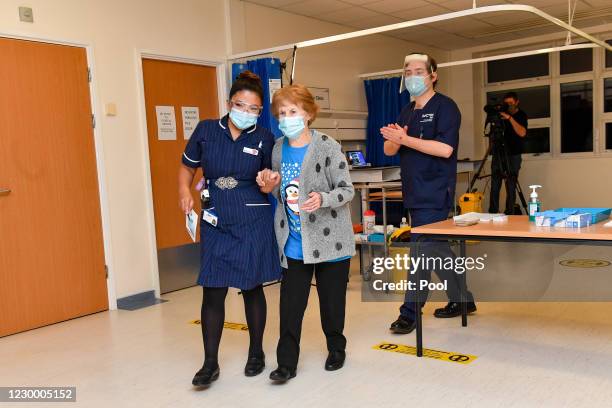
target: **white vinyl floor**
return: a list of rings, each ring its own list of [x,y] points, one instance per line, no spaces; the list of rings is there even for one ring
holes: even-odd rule
[[[385,341],[409,345],[415,345],[415,334],[400,336],[390,334],[387,327],[398,315],[396,303],[361,303],[359,275],[353,274],[349,288],[346,327],[348,342],[346,366],[337,372],[326,372],[323,368],[326,352],[319,319],[316,290],[312,290],[303,330],[302,351],[297,377],[283,385],[272,385],[267,376],[275,367],[275,351],[278,329],[278,285],[266,289],[269,310],[265,341],[267,367],[263,374],[249,379],[242,374],[248,346],[248,332],[225,329],[222,340],[220,360],[222,376],[210,388],[198,391],[191,387],[192,376],[201,365],[203,357],[200,327],[189,322],[200,317],[201,288],[196,287],[164,295],[168,302],[139,310],[105,312],[0,339],[0,386],[77,386],[77,403],[34,404],[30,403],[12,404],[16,407],[54,406],[84,407],[459,407],[612,407],[612,310],[610,303],[480,303],[478,313],[470,318],[469,327],[462,328],[458,319],[436,320],[430,313],[441,304],[427,304],[424,317],[425,347],[474,355],[478,358],[468,365],[371,349],[376,344]],[[242,299],[232,290],[227,299],[227,322],[245,323]]]

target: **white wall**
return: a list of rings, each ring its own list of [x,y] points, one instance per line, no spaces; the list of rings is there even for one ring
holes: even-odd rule
[[[153,262],[156,250],[150,238],[153,232],[150,196],[147,192],[148,157],[145,152],[146,135],[141,114],[141,98],[138,85],[139,73],[136,52],[142,49],[159,53],[203,60],[225,59],[225,17],[223,0],[27,0],[1,0],[0,5],[0,33],[36,37],[55,40],[66,40],[90,45],[93,51],[95,68],[94,84],[98,91],[95,105],[102,144],[102,152],[106,167],[103,176],[106,182],[110,218],[111,258],[109,267],[115,279],[113,288],[119,297],[154,289],[156,268]],[[35,22],[31,24],[18,22],[18,7],[26,4],[33,8]],[[116,102],[118,109],[117,117],[104,117],[102,107],[106,102]]]
[[[443,60],[447,58],[447,52],[439,49],[428,49],[419,45],[386,36],[377,35],[306,48],[298,50],[295,81],[308,86],[330,88],[331,108],[335,110],[348,110],[367,111],[363,81],[357,77],[358,74],[402,67],[405,55],[416,50],[430,53],[436,58]],[[353,31],[357,29],[300,16],[238,0],[231,0],[232,53],[261,49]],[[283,61],[290,56],[290,52],[282,52],[277,55]]]

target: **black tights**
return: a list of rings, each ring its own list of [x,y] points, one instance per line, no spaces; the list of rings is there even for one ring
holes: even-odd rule
[[[225,298],[228,291],[228,287],[222,288],[203,287],[203,298],[201,310],[201,324],[205,353],[205,366],[214,367],[218,366],[218,352],[225,319]],[[260,285],[252,289],[242,291],[242,295],[244,299],[245,311],[250,336],[249,357],[263,357],[263,349],[262,344],[264,331],[266,322],[267,308],[263,287]]]

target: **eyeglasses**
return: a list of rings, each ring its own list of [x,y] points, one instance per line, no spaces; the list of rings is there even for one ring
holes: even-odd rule
[[[238,100],[234,101],[230,101],[232,107],[233,107],[241,111],[250,113],[255,115],[259,115],[262,109],[262,107],[257,105],[250,105],[242,101]]]

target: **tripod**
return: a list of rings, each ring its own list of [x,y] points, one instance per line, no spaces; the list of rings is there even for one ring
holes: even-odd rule
[[[527,207],[527,203],[524,196],[517,176],[511,168],[509,156],[504,138],[504,131],[505,127],[499,115],[488,115],[485,124],[485,137],[489,137],[489,143],[485,154],[478,169],[470,182],[467,193],[476,191],[473,186],[477,180],[488,177],[492,177],[492,174],[481,176],[485,164],[489,155],[492,155],[495,161],[500,163],[502,172],[502,179],[507,184],[509,181],[514,183],[515,192],[518,196],[521,202],[522,207],[526,214],[528,213]],[[514,214],[520,214],[520,208],[515,204]]]

